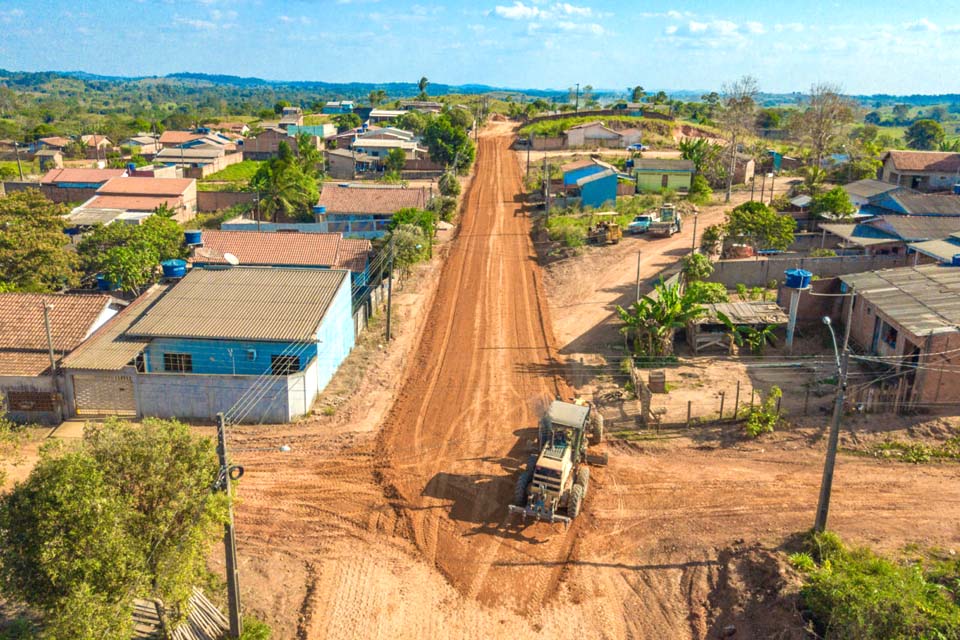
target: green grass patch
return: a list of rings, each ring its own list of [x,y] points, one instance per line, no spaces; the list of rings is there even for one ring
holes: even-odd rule
[[[525,136],[532,133],[538,137],[553,137],[560,136],[565,131],[573,126],[601,120],[608,126],[612,123],[622,124],[624,128],[634,127],[646,132],[653,133],[663,136],[670,136],[675,122],[656,119],[648,119],[640,117],[622,116],[573,116],[571,117],[539,122],[527,125],[521,128],[519,133]]]
[[[332,123],[332,116],[325,114],[310,114],[304,116],[304,126],[311,126]]]
[[[839,638],[934,639],[960,637],[960,608],[957,604],[960,568],[956,560],[932,562],[896,562],[878,555],[866,548],[849,548],[832,532],[810,535],[804,543],[804,551],[790,556],[791,563],[804,575],[805,583],[799,593],[819,637]]]
[[[898,440],[889,440],[871,445],[867,450],[868,454],[878,458],[890,459],[917,464],[931,462],[956,461],[960,459],[960,436],[956,436],[938,444],[927,444],[919,442],[910,442]]]
[[[239,182],[248,183],[253,177],[263,163],[262,161],[250,160],[245,160],[228,166],[223,169],[204,178],[203,182]]]

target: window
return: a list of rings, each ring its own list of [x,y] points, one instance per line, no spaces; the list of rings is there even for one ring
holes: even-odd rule
[[[193,371],[192,362],[192,355],[179,353],[164,353],[163,356],[164,371],[184,373]]]
[[[661,180],[661,187],[664,188],[668,188],[669,186],[669,176],[665,174],[663,174]]]
[[[271,355],[271,375],[289,375],[299,371],[299,356],[291,355]]]
[[[891,347],[896,347],[897,340],[898,336],[898,330],[891,326],[884,324],[884,328],[883,339],[886,344]]]

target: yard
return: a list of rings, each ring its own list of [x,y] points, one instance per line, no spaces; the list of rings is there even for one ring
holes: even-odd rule
[[[223,169],[204,178],[202,182],[238,182],[246,184],[251,180],[263,163],[262,161],[250,160],[245,160],[228,166]]]

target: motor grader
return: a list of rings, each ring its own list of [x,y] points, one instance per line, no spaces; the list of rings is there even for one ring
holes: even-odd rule
[[[529,517],[554,523],[561,522],[568,524],[578,515],[589,488],[590,469],[587,465],[587,446],[600,444],[603,436],[603,418],[593,406],[580,400],[572,403],[555,400],[540,421],[538,429],[538,453],[530,457],[515,486],[514,503],[509,506],[510,513],[521,514],[525,520]],[[602,464],[606,459],[596,458],[592,461]]]

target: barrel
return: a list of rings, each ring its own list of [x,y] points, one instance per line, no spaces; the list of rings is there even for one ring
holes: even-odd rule
[[[190,245],[202,245],[202,231],[198,230],[186,230],[184,233],[185,244]]]
[[[97,289],[103,291],[110,291],[115,290],[120,288],[120,282],[111,282],[105,274],[97,274],[96,279]]]
[[[810,286],[810,282],[812,277],[812,273],[803,269],[790,269],[785,271],[786,280],[784,285],[788,288],[799,289],[804,289]]]
[[[960,182],[953,184],[953,193],[956,195],[960,195]]]
[[[954,254],[952,257],[951,265],[954,266],[960,266],[960,254]]]
[[[160,262],[161,264],[164,278],[183,278],[186,274],[186,261],[181,259],[171,259]]]

